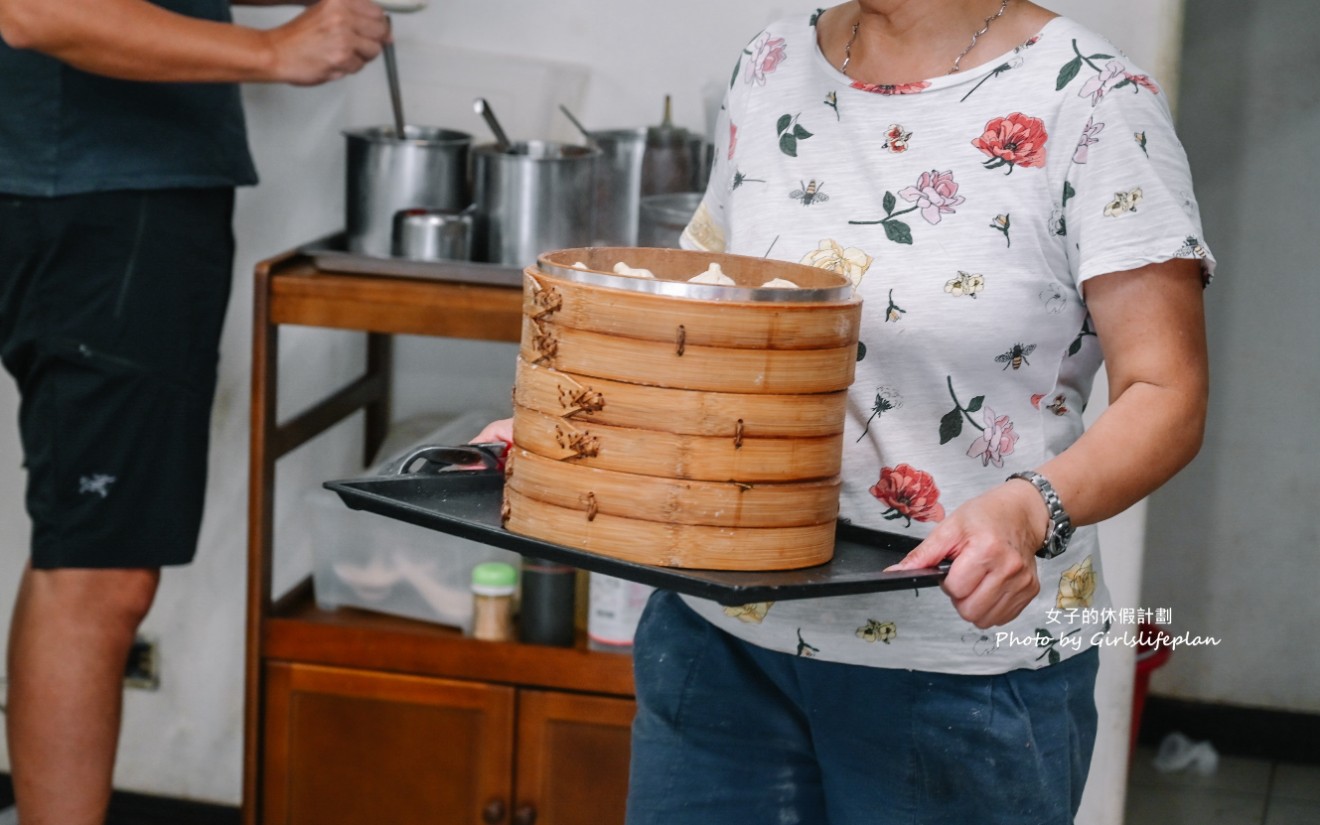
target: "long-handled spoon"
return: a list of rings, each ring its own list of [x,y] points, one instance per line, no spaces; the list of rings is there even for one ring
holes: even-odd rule
[[[584,137],[590,146],[595,146],[596,142],[595,138],[591,131],[584,126],[565,105],[560,104],[559,109],[570,121]]]
[[[395,128],[395,137],[401,140],[406,137],[405,123],[398,72],[393,40],[391,39],[383,45],[383,55],[386,68]],[[386,18],[387,24],[392,30],[392,25],[388,14]]]
[[[484,98],[479,97],[474,100],[474,111],[482,116],[492,133],[501,152],[508,152],[511,148],[511,144],[506,134],[499,123],[488,103]]]

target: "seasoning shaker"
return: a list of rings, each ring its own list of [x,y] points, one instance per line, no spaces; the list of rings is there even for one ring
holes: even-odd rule
[[[486,562],[474,566],[472,573],[473,612],[472,637],[485,641],[513,641],[515,637],[513,601],[517,583],[517,571],[512,565],[502,562]]]
[[[577,573],[573,567],[525,556],[522,562],[521,626],[521,639],[526,643],[568,647],[573,646],[575,639],[575,596]]]

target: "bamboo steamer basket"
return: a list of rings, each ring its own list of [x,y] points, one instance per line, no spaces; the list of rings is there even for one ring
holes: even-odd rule
[[[587,248],[547,253],[524,273],[524,324],[514,396],[513,446],[509,452],[504,517],[510,531],[626,560],[659,565],[728,570],[794,569],[827,562],[833,552],[846,398],[856,360],[860,304],[846,278],[824,270],[776,261],[669,249]],[[735,283],[734,287],[687,283],[714,261]],[[617,261],[654,272],[654,280],[614,275]],[[795,282],[799,289],[762,287],[775,277]]]

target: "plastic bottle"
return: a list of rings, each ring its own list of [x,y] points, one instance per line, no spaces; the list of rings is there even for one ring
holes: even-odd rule
[[[590,602],[588,621],[588,634],[590,646],[594,649],[626,651],[631,648],[636,628],[642,612],[654,588],[650,586],[602,574],[591,573],[589,586]]]
[[[522,563],[521,638],[526,643],[570,647],[575,642],[574,612],[576,570],[568,566],[525,556]]]
[[[515,638],[513,600],[517,585],[517,572],[512,565],[502,562],[487,562],[474,566],[472,573],[473,610],[472,637],[485,641],[511,641]]]

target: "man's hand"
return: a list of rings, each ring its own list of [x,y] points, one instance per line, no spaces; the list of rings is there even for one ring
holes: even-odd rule
[[[271,80],[306,86],[332,81],[356,72],[378,55],[391,34],[385,12],[371,0],[320,0],[288,23],[266,33],[274,56]]]

